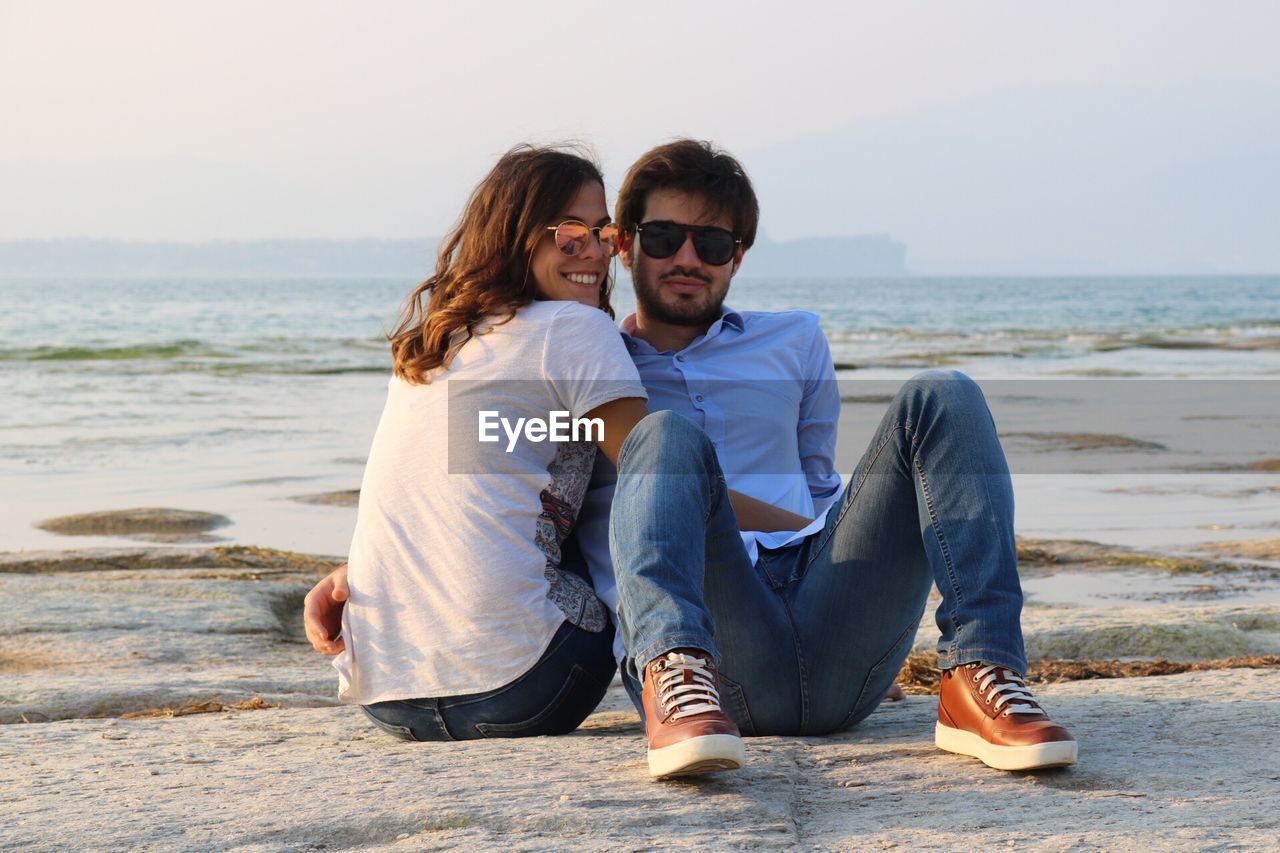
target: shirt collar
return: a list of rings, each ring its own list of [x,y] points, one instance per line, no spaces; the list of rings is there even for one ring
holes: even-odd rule
[[[745,327],[744,319],[740,313],[726,305],[722,305],[720,317],[709,327],[706,333],[695,340],[691,347],[699,342],[715,338],[727,326],[739,332],[743,331]],[[633,336],[635,329],[635,314],[630,314],[620,322],[620,328],[629,349],[634,352],[639,348],[643,347],[650,351],[655,351],[648,343]]]

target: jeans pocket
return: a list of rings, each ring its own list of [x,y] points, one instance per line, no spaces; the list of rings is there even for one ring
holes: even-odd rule
[[[592,692],[594,685],[586,677],[586,672],[581,665],[574,664],[564,683],[547,705],[532,717],[519,722],[510,723],[498,722],[476,722],[473,727],[484,737],[504,738],[566,733],[576,728],[594,709],[603,695],[603,689],[593,699],[587,694]]]
[[[725,676],[723,672],[719,672],[720,692],[723,710],[735,721],[742,736],[754,736],[756,732],[745,697],[745,693],[741,685]]]
[[[852,707],[842,723],[829,731],[835,733],[852,727],[871,714],[880,704],[885,694],[892,685],[897,674],[908,654],[918,629],[918,623],[913,623],[903,632],[886,653],[870,670]],[[884,677],[886,668],[893,668],[886,684]]]
[[[394,724],[381,720],[365,707],[361,706],[367,716],[377,727],[401,740],[412,742],[418,741],[409,727]]]

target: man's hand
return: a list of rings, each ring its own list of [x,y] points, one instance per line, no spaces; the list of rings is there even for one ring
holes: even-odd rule
[[[344,650],[344,641],[339,635],[341,631],[343,606],[350,596],[347,581],[347,564],[344,563],[316,584],[305,597],[303,614],[305,634],[315,650],[327,655],[335,655]]]

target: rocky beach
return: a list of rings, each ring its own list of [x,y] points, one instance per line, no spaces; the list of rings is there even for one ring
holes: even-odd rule
[[[929,606],[912,656],[898,679],[910,696],[882,707],[859,727],[831,737],[750,739],[744,771],[690,781],[654,782],[647,777],[640,720],[618,684],[578,732],[564,737],[448,744],[404,744],[379,732],[355,709],[336,704],[333,670],[303,639],[299,612],[304,591],[338,560],[246,546],[156,546],[0,555],[0,593],[8,605],[0,643],[0,846],[8,848],[323,850],[360,849],[599,849],[780,847],[805,849],[1007,847],[1142,849],[1274,848],[1280,826],[1280,570],[1261,543],[1194,557],[1163,555],[1081,541],[1022,540],[1018,547],[1029,598],[1023,621],[1037,693],[1082,742],[1077,766],[1037,773],[1003,773],[934,748],[931,651],[936,634]],[[81,519],[81,526],[130,525],[145,536],[183,521],[188,536],[205,535],[191,517],[152,510],[124,520]],[[1054,581],[1064,578],[1073,592],[1064,598]]]

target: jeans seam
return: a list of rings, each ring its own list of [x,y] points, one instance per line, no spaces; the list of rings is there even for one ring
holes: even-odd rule
[[[756,565],[759,571],[763,573],[765,579],[771,589],[776,593],[780,592],[783,588],[787,586],[788,582],[778,580],[775,572],[770,569],[770,565],[772,558],[768,549],[762,548],[758,550]]]
[[[926,508],[930,521],[930,525],[938,544],[952,592],[952,605],[948,614],[953,626],[953,637],[951,647],[953,651],[959,639],[960,620],[956,616],[955,608],[963,603],[963,596],[955,572],[954,565],[945,536],[942,532],[923,466],[918,457],[913,453],[913,462],[920,482]]]
[[[725,480],[722,471],[718,471],[713,481],[706,505],[706,511],[704,517],[704,526],[709,525],[712,516],[719,501],[718,499],[722,489],[727,488]]]
[[[808,687],[807,670],[802,642],[799,633],[796,629],[796,621],[790,605],[784,596],[779,595],[780,600],[787,615],[791,630],[796,658],[801,707],[800,731],[806,730],[810,716],[810,704]]]
[[[835,530],[839,525],[860,493],[866,482],[871,470],[875,465],[884,449],[893,440],[895,432],[902,430],[911,433],[913,425],[909,422],[904,422],[896,425],[889,430],[884,439],[876,449],[867,464],[862,476],[856,484],[851,484],[846,498],[842,503],[836,520],[831,530],[812,552],[808,556],[805,567],[807,572],[808,567],[826,547],[834,536]]]

